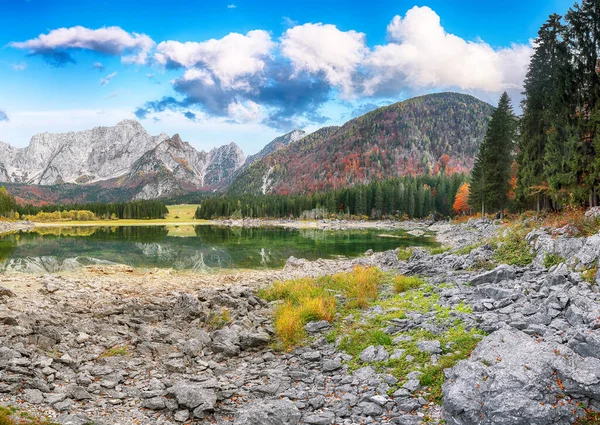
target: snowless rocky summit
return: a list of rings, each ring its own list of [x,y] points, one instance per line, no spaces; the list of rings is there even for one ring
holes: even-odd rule
[[[197,189],[205,187],[218,187],[226,183],[232,175],[245,161],[245,157],[239,147],[234,143],[214,149],[209,152],[198,151],[175,135],[172,139],[165,133],[155,136],[149,135],[139,122],[132,120],[123,120],[113,127],[100,127],[80,132],[58,133],[44,133],[33,136],[28,147],[19,149],[0,142],[0,181],[50,185],[64,183],[82,184],[108,181],[109,186],[128,184],[141,186],[138,198],[149,198],[172,193],[176,188]]]

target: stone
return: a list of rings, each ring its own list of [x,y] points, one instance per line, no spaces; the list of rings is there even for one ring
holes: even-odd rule
[[[383,408],[377,404],[376,403],[368,402],[362,402],[358,404],[358,406],[361,410],[363,414],[364,415],[374,417],[381,416],[383,413]]]
[[[56,411],[61,412],[67,411],[72,409],[74,403],[72,399],[67,398],[54,404],[53,407]]]
[[[241,348],[244,349],[258,347],[268,344],[270,340],[270,335],[263,331],[257,331],[255,332],[241,332],[239,339]]]
[[[483,284],[493,284],[498,283],[505,280],[511,280],[515,278],[516,274],[514,267],[507,265],[501,265],[490,271],[485,272],[476,276],[469,281],[471,285],[475,286]]]
[[[171,372],[178,373],[184,373],[186,370],[186,364],[185,360],[181,359],[172,359],[172,360],[165,362],[164,365],[167,370]]]
[[[185,410],[178,410],[174,415],[174,417],[175,421],[180,422],[185,422],[189,417],[189,411],[184,409]]]
[[[234,419],[234,425],[296,425],[300,422],[301,414],[295,404],[288,399],[283,399],[279,400],[262,400],[252,402],[240,408],[236,413]]]
[[[310,322],[305,325],[305,330],[310,333],[317,333],[322,332],[328,330],[332,328],[332,325],[327,321],[324,320],[320,321],[316,321]]]
[[[28,403],[35,404],[40,404],[44,402],[44,397],[42,392],[38,389],[25,389],[23,392],[23,397]]]
[[[335,414],[330,411],[325,411],[320,413],[307,416],[303,418],[303,423],[313,425],[330,425],[334,424],[335,420]]]
[[[334,359],[325,361],[323,364],[322,369],[325,372],[331,372],[339,369],[342,367],[342,363],[341,359],[337,358]]]
[[[160,410],[165,409],[166,405],[164,397],[157,396],[159,397],[155,397],[144,400],[143,405],[143,407],[152,410]]]
[[[75,386],[68,392],[71,394],[72,398],[78,401],[91,399],[92,397],[88,391],[84,388],[80,386]]]
[[[441,354],[442,352],[441,345],[440,341],[436,340],[431,340],[433,341],[420,341],[416,343],[417,348],[421,351],[427,352],[433,354]]]
[[[201,384],[184,381],[179,381],[167,390],[167,394],[175,397],[179,405],[192,409],[196,409],[200,407],[204,410],[208,411],[213,409],[217,399],[216,393],[213,390],[204,388]]]
[[[389,354],[386,349],[382,346],[369,346],[362,351],[359,356],[360,360],[366,363],[385,361],[389,359]]]
[[[92,425],[95,423],[90,418],[81,413],[75,413],[73,414],[64,414],[58,417],[55,421],[60,425]]]
[[[501,329],[484,338],[475,349],[468,360],[463,360],[446,373],[443,389],[443,415],[449,425],[460,425],[470,423],[486,425],[508,424],[519,425],[563,425],[572,424],[575,415],[584,413],[576,404],[556,403],[556,394],[564,394],[562,399],[578,398],[582,396],[600,398],[600,360],[592,357],[583,358],[564,345],[537,340],[520,331],[509,329]]]

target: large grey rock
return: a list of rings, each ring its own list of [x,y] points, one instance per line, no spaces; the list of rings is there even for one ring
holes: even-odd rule
[[[484,284],[491,284],[500,282],[506,280],[510,280],[515,278],[515,271],[514,267],[507,265],[503,264],[490,271],[488,271],[478,275],[471,279],[469,283],[474,286]]]
[[[584,413],[575,403],[569,404],[569,399],[587,397],[600,401],[600,360],[593,358],[583,358],[564,345],[538,341],[519,331],[500,329],[482,340],[469,359],[460,362],[447,372],[443,389],[443,416],[449,425],[479,424],[484,425],[566,425],[572,423],[575,415]],[[565,403],[556,403],[561,399]]]
[[[299,423],[301,417],[301,413],[294,403],[287,399],[267,401],[255,401],[241,408],[236,414],[234,420],[234,425],[294,425]]]
[[[360,360],[366,363],[385,361],[389,359],[389,354],[384,346],[369,346],[363,350],[360,354]]]
[[[217,399],[217,395],[213,390],[204,388],[199,384],[186,381],[179,381],[167,390],[168,395],[174,396],[180,406],[186,407],[192,409],[196,409],[200,407],[205,411],[213,410]]]
[[[427,352],[433,354],[441,354],[442,352],[440,341],[436,340],[431,340],[433,341],[420,341],[416,343],[417,348],[421,351]]]
[[[332,325],[328,322],[324,320],[320,321],[316,321],[310,322],[309,323],[305,325],[305,330],[310,333],[315,333],[322,332],[328,330],[332,328]]]

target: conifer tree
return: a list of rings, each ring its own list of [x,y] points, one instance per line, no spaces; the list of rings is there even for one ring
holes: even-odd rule
[[[483,142],[475,164],[471,178],[472,192],[468,202],[472,205],[482,205],[482,216],[487,208],[499,210],[501,219],[507,204],[510,187],[512,156],[516,135],[516,121],[508,94],[504,92],[501,96],[497,107],[493,113]]]

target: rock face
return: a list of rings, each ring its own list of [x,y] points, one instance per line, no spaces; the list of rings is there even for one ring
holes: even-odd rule
[[[581,415],[580,403],[587,406],[590,399],[600,401],[600,360],[593,358],[584,358],[560,344],[536,341],[521,331],[502,329],[485,338],[472,353],[470,359],[461,362],[447,373],[443,391],[443,411],[448,424],[452,425],[475,424],[498,425],[502,424],[523,425],[567,425],[573,422],[573,412],[579,410]]]
[[[235,171],[244,163],[245,157],[237,145],[232,144],[213,149],[209,152],[197,151],[177,135],[170,138],[165,134],[150,136],[138,122],[131,120],[123,120],[113,127],[97,127],[91,130],[58,134],[43,133],[33,136],[28,147],[21,149],[14,148],[4,143],[0,143],[0,181],[20,183],[51,185],[65,183],[85,184],[102,182],[104,187],[139,187],[135,198],[140,199],[176,194],[190,190],[213,189],[226,185],[231,179]]]

